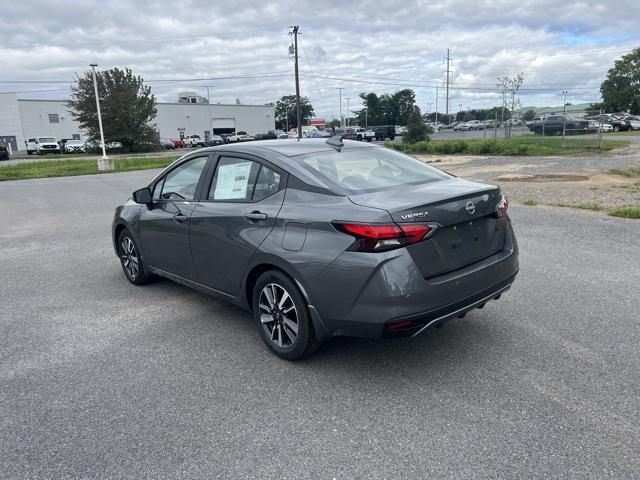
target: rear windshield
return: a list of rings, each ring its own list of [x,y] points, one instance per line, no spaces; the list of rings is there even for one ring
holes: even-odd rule
[[[411,157],[386,148],[370,147],[372,148],[361,148],[345,149],[341,152],[323,152],[306,155],[299,157],[303,165],[313,173],[351,192],[366,192],[406,184],[414,184],[434,181],[451,178],[450,175]]]

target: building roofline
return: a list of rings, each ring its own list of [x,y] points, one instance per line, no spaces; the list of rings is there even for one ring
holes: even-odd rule
[[[183,105],[193,107],[210,107],[221,106],[244,107],[254,107],[275,108],[275,105],[246,104],[220,104],[216,103],[206,104],[182,103],[174,102],[156,102],[156,105]],[[34,99],[18,98],[17,101],[42,102],[46,102],[67,103],[67,100],[47,99]],[[11,92],[2,92],[5,93],[13,93]]]

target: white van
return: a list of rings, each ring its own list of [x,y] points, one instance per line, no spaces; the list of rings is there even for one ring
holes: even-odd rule
[[[26,142],[27,152],[28,155],[37,154],[41,155],[49,153],[54,153],[61,154],[61,149],[55,137],[34,137],[36,138],[31,138]]]

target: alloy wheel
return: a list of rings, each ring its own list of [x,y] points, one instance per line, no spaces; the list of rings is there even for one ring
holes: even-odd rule
[[[123,267],[126,273],[131,279],[135,279],[138,274],[139,268],[139,260],[135,246],[131,238],[127,236],[123,236],[121,242],[121,259]]]
[[[295,343],[299,329],[299,325],[297,311],[293,299],[286,289],[280,285],[275,283],[270,283],[265,286],[260,293],[259,302],[260,317],[262,325],[272,342],[280,348],[290,348]]]

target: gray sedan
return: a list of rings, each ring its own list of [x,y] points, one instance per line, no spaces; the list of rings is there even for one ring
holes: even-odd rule
[[[518,270],[518,248],[507,212],[508,204],[498,187],[463,180],[393,150],[334,137],[328,140],[320,139],[263,141],[201,149],[181,157],[116,210],[113,226],[114,246],[127,279],[138,286],[158,275],[225,299],[252,312],[260,335],[268,347],[282,358],[293,360],[313,353],[322,342],[334,336],[345,335],[373,338],[414,336],[500,297],[512,284]]]

